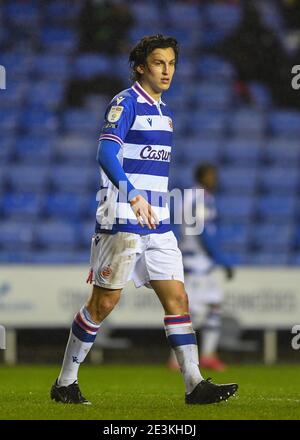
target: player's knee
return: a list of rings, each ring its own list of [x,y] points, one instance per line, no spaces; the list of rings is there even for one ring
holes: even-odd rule
[[[186,293],[187,292],[182,291],[184,292],[179,292],[172,296],[168,301],[168,308],[173,310],[177,310],[183,313],[184,312],[188,311],[188,297]]]
[[[97,305],[97,311],[100,315],[101,314],[103,313],[108,314],[113,310],[119,299],[120,298],[112,297],[111,297],[108,295],[102,298],[101,298]]]

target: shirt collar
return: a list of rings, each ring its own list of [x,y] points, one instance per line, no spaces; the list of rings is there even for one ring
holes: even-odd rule
[[[160,98],[159,101],[154,100],[143,88],[140,84],[136,81],[132,87],[135,92],[145,100],[148,104],[153,105],[161,104],[165,106],[166,105]]]

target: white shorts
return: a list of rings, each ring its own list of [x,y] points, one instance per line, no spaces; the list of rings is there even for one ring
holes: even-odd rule
[[[154,234],[141,235],[125,232],[120,232],[113,234],[98,233],[93,236],[91,247],[91,267],[93,275],[93,283],[97,286],[109,289],[120,289],[124,287],[129,280],[133,280],[137,288],[145,285],[151,289],[150,280],[178,280],[184,282],[182,255],[178,247],[177,240],[172,231],[161,234],[152,233]]]
[[[200,311],[205,306],[209,304],[221,304],[223,300],[223,290],[216,274],[212,272],[206,274],[201,274],[193,273],[185,274],[185,287],[188,295],[191,314],[196,313]]]

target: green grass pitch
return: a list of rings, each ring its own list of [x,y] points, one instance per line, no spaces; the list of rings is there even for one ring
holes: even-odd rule
[[[50,401],[49,390],[59,371],[59,366],[28,366],[10,367],[0,365],[0,419],[15,419],[19,420],[36,419],[65,419],[128,420],[204,420],[217,419],[221,420],[254,419],[300,419],[300,384],[299,365],[259,366],[231,366],[226,373],[210,374],[204,371],[205,377],[212,375],[216,384],[235,381],[239,383],[239,389],[236,397],[219,404],[200,406],[188,406],[184,404],[184,392],[183,383],[180,373],[168,370],[163,366],[117,366],[101,365],[97,366],[83,365],[80,371],[80,384],[83,394],[92,401],[92,406],[77,405],[65,405]]]

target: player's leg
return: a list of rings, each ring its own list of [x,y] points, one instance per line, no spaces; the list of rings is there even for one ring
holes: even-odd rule
[[[209,304],[206,317],[202,327],[201,338],[201,345],[200,366],[204,368],[208,368],[213,369],[219,371],[223,371],[226,369],[226,365],[220,360],[217,354],[221,333],[221,304]]]
[[[207,274],[204,278],[204,285],[202,291],[203,300],[207,306],[207,311],[203,322],[201,334],[201,345],[200,366],[203,368],[208,368],[219,371],[223,371],[226,369],[226,365],[222,362],[217,355],[218,347],[221,335],[222,315],[222,311],[223,291],[215,274]]]
[[[78,380],[78,372],[80,364],[83,363],[93,344],[96,338],[97,334],[102,322],[109,314],[113,309],[119,300],[122,289],[107,289],[94,285],[92,291],[92,293],[88,301],[75,316],[72,325],[67,345],[64,356],[62,367],[57,382],[59,386],[68,386]]]
[[[92,238],[91,257],[91,271],[88,280],[94,284],[91,296],[87,302],[75,316],[71,329],[64,357],[62,368],[58,379],[51,389],[51,398],[57,401],[62,401],[66,403],[89,403],[82,396],[78,387],[77,380],[78,370],[92,346],[102,322],[105,318],[113,309],[119,300],[122,288],[124,287],[131,273],[135,263],[137,240],[135,234],[123,233],[111,234],[97,234]]]
[[[177,241],[172,231],[164,234],[152,234],[143,253],[142,258],[137,262],[133,276],[134,281],[137,287],[141,285],[151,285],[155,291],[165,311],[165,317],[164,321],[167,338],[175,352],[184,379],[186,390],[185,402],[189,404],[204,404],[215,403],[229,398],[238,388],[237,384],[231,384],[217,385],[203,379],[198,366],[199,359],[197,342],[190,318],[189,311],[188,297],[185,291],[183,280],[183,274],[182,255],[177,245]]]
[[[184,284],[180,281],[176,280],[151,280],[150,282],[158,297],[164,309],[165,313],[164,323],[166,335],[171,347],[174,351],[184,379],[186,391],[187,394],[191,393],[196,386],[203,380],[198,365],[199,360],[196,336],[193,328],[189,313],[188,298],[184,288]]]

